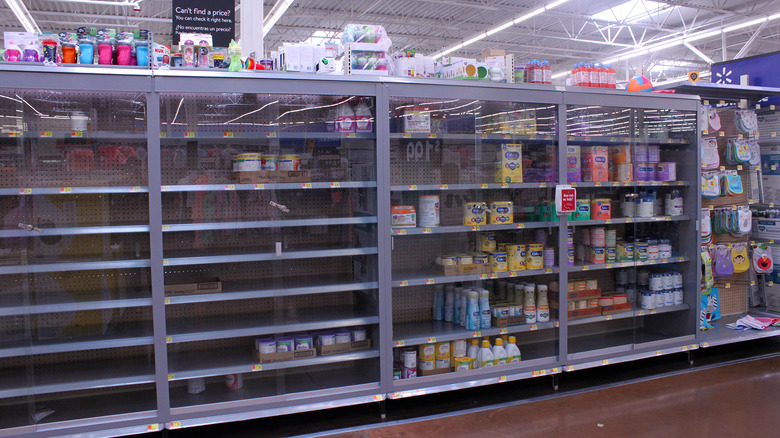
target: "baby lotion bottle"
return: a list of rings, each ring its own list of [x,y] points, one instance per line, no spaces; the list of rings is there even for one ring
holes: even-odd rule
[[[479,367],[483,368],[493,366],[494,364],[494,357],[492,352],[490,348],[490,343],[486,340],[482,340],[482,347],[479,351],[476,363],[475,364],[479,364]]]
[[[508,342],[505,349],[506,349],[507,359],[508,363],[513,363],[521,361],[521,354],[519,349],[516,344],[516,336],[509,336]]]
[[[492,349],[492,352],[494,359],[496,365],[506,364],[508,361],[507,356],[509,355],[503,346],[503,341],[500,337],[495,340],[495,344]]]

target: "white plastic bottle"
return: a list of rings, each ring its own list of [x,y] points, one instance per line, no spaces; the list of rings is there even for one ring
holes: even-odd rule
[[[537,285],[536,319],[537,322],[550,322],[550,312],[548,300],[548,290],[547,285],[541,285]]]
[[[442,285],[434,285],[434,291],[432,317],[433,320],[444,320],[444,291]]]
[[[373,117],[369,107],[368,106],[365,99],[361,99],[359,103],[355,109],[356,131],[359,132],[371,132],[373,129],[373,122],[372,124]]]
[[[479,330],[481,327],[481,318],[479,302],[479,293],[473,290],[468,292],[467,317],[467,330]]]
[[[516,344],[516,336],[509,336],[508,342],[505,349],[508,357],[507,361],[510,363],[521,362],[521,354],[519,349]]]
[[[460,321],[459,319],[460,326],[466,328],[468,319],[467,311],[468,297],[468,289],[461,289],[459,298],[460,304]]]
[[[454,290],[448,285],[446,292],[445,306],[444,313],[444,320],[448,322],[453,322],[454,310],[456,310],[455,301],[455,297]]]
[[[476,366],[478,362],[479,367],[482,368],[489,367],[494,365],[494,357],[492,352],[490,348],[490,343],[486,340],[482,340],[482,346],[479,351],[475,364]]]
[[[536,324],[536,305],[535,300],[534,285],[532,284],[525,286],[524,290],[525,296],[524,303],[524,307],[525,323],[530,324]]]
[[[491,312],[489,300],[489,291],[486,289],[481,289],[479,293],[480,322],[480,328],[482,329],[491,328]]]
[[[479,349],[478,340],[476,339],[472,339],[469,346],[467,350],[467,357],[468,357],[474,360],[474,364],[476,368],[476,360],[478,355]]]
[[[492,352],[494,359],[495,364],[498,365],[509,363],[507,358],[508,354],[506,350],[503,346],[503,341],[500,337],[495,340],[495,344],[492,349]]]

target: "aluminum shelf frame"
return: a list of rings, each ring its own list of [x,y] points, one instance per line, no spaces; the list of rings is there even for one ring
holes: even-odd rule
[[[105,270],[118,269],[141,268],[150,267],[152,262],[148,259],[134,259],[130,260],[104,261],[84,261],[80,262],[76,261],[69,262],[47,263],[35,264],[37,263],[30,263],[25,265],[7,266],[0,266],[0,275],[13,274],[42,273],[83,271],[88,270]]]
[[[404,280],[393,280],[393,287],[398,287],[452,283],[474,281],[490,279],[517,278],[559,273],[560,269],[556,267],[540,269],[514,271],[496,272],[485,274],[473,274],[446,276],[436,275],[430,269],[403,271],[397,275]]]
[[[443,342],[473,338],[481,338],[487,336],[527,332],[550,329],[559,327],[559,322],[552,318],[551,321],[532,324],[515,325],[502,328],[494,327],[473,331],[465,329],[450,322],[440,321],[431,321],[408,323],[398,323],[393,325],[394,341],[394,347],[411,346],[435,342]]]
[[[0,190],[0,196],[14,196],[45,195],[67,195],[90,194],[141,193],[148,193],[149,189],[148,186],[95,186],[91,187],[85,186],[72,186],[70,187],[62,186],[59,187],[4,188]]]
[[[391,230],[391,235],[395,236],[414,235],[441,234],[470,232],[473,231],[493,231],[516,230],[527,229],[550,228],[558,228],[558,222],[551,222],[529,222],[499,225],[486,225],[472,226],[468,225],[458,226],[445,226],[425,228],[415,227],[417,228],[395,228]]]
[[[179,143],[183,140],[192,141],[196,141],[201,140],[209,142],[255,141],[267,141],[277,139],[315,139],[338,140],[376,140],[376,134],[363,132],[357,133],[319,132],[314,131],[310,132],[296,132],[270,131],[263,134],[247,134],[240,132],[231,131],[215,132],[169,132],[163,131],[160,133],[161,143],[167,143],[172,142]]]
[[[222,222],[206,223],[180,224],[169,224],[163,225],[163,232],[197,231],[204,230],[254,229],[257,228],[275,228],[332,225],[376,224],[378,219],[374,216],[366,216],[364,217],[345,217],[329,218],[307,219],[296,219],[257,221]]]
[[[437,184],[415,185],[391,185],[391,191],[396,192],[420,191],[469,190],[485,190],[508,189],[523,189],[546,188],[554,188],[557,183],[553,182],[526,182],[524,183],[494,183],[472,184]]]
[[[334,182],[287,183],[231,184],[213,184],[191,185],[166,185],[161,187],[161,192],[186,192],[209,191],[230,191],[235,190],[239,191],[258,190],[290,190],[313,189],[332,189],[355,188],[377,188],[376,182],[360,182],[346,181],[344,182],[336,181]]]
[[[570,272],[577,272],[590,271],[628,267],[650,266],[655,265],[660,265],[686,262],[690,261],[690,257],[674,257],[666,259],[668,258],[654,260],[636,261],[623,261],[610,263],[578,265],[568,267]]]
[[[54,140],[69,139],[77,139],[114,140],[147,140],[147,134],[142,132],[101,131],[88,131],[7,131],[0,134],[0,138],[39,139],[50,138]]]
[[[643,218],[639,217],[631,218],[625,218],[599,219],[591,220],[578,220],[569,222],[569,225],[574,227],[579,226],[604,225],[616,224],[641,223],[669,222],[684,221],[690,220],[690,216],[686,215],[680,216],[660,216]]]
[[[250,281],[223,284],[223,292],[212,294],[201,294],[170,296],[165,297],[165,304],[170,305],[206,302],[214,302],[238,300],[305,295],[378,289],[378,282],[368,282],[325,284],[319,283],[308,286],[302,286],[286,288],[258,289],[252,288],[257,282]]]
[[[163,260],[163,266],[182,266],[208,264],[231,263],[282,260],[335,257],[367,255],[373,255],[378,253],[378,247],[367,247],[363,248],[319,250],[309,251],[291,251],[283,252],[278,255],[274,253],[264,253],[242,254],[186,257],[171,257]]]
[[[601,315],[579,319],[569,321],[570,326],[585,324],[596,323],[606,321],[645,316],[688,310],[691,308],[686,304],[679,304],[681,305],[667,306],[651,309],[634,310],[608,315]]]
[[[546,142],[554,142],[558,140],[557,136],[551,135],[542,135],[497,134],[479,133],[474,134],[452,133],[441,133],[436,132],[432,133],[390,133],[389,138],[393,140],[400,139],[436,139],[462,141],[474,141],[476,140],[492,142],[514,141],[537,142],[541,143]]]
[[[134,299],[125,299],[98,301],[75,302],[71,303],[43,304],[20,306],[4,307],[0,308],[0,317],[9,316],[34,315],[50,313],[70,312],[74,312],[94,310],[119,309],[137,307],[147,307],[152,306],[152,298],[136,298]]]
[[[577,188],[595,188],[618,187],[625,187],[629,188],[636,187],[686,187],[690,185],[687,181],[624,181],[620,182],[616,181],[606,182],[571,182],[567,184]]]
[[[76,235],[107,234],[145,233],[150,231],[149,225],[115,225],[117,226],[71,227],[44,228],[42,233],[27,231],[22,229],[10,230],[0,230],[0,238],[25,237],[37,237],[51,235],[61,236]]]

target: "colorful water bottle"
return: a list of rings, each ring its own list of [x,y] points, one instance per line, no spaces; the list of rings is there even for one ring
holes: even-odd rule
[[[136,51],[137,65],[139,66],[148,67],[149,63],[149,47],[147,43],[143,43],[136,46]]]
[[[50,63],[55,63],[57,55],[57,40],[56,42],[50,34],[42,43],[43,47],[43,61]]]
[[[113,46],[110,42],[110,40],[103,40],[98,42],[98,63],[101,65],[109,65],[112,63],[113,53]]]
[[[124,42],[118,44],[117,49],[118,53],[117,58],[117,64],[120,65],[126,65],[124,66],[130,65],[131,51],[131,47],[129,43]]]
[[[24,49],[23,54],[23,59],[21,59],[25,62],[40,62],[38,52],[36,49]]]
[[[235,40],[231,40],[228,50],[228,55],[230,59],[229,72],[240,72],[244,68],[240,58],[241,56],[241,49],[239,45]]]
[[[19,50],[17,49],[7,49],[5,52],[5,60],[11,62],[16,62],[20,61],[21,54]]]

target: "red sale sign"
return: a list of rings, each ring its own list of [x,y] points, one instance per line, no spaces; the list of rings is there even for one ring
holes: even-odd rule
[[[556,186],[556,209],[559,214],[564,213],[570,213],[575,211],[576,205],[576,189],[570,186],[560,186]]]

